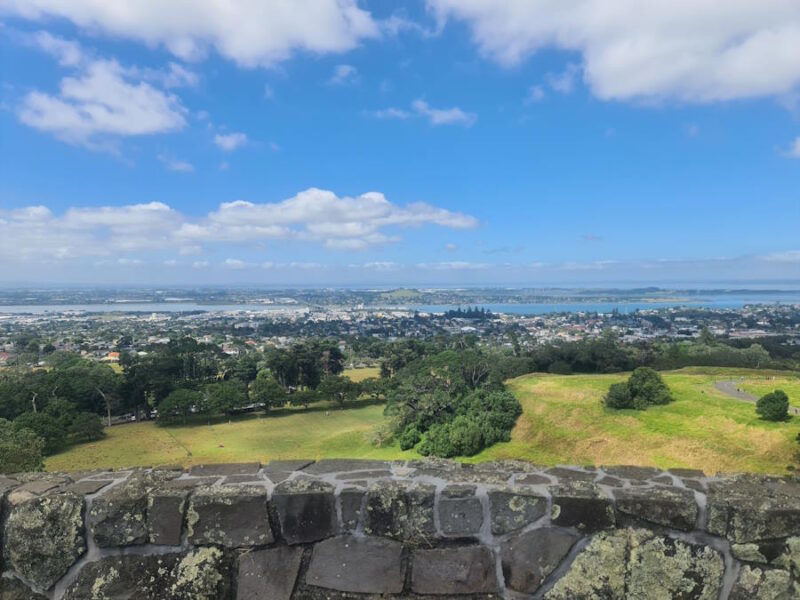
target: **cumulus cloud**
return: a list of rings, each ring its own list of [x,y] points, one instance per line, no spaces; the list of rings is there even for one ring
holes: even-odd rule
[[[299,51],[321,54],[345,52],[355,47],[363,40],[380,36],[380,26],[367,11],[359,7],[357,0],[294,0],[288,3],[283,0],[172,0],[167,3],[156,0],[139,0],[130,3],[106,2],[90,0],[4,0],[0,5],[0,12],[35,21],[44,21],[54,17],[66,19],[83,29],[102,34],[134,40],[150,46],[162,46],[182,60],[198,60],[212,50],[244,67],[273,66]]]
[[[138,259],[144,252],[171,251],[184,255],[201,254],[205,245],[212,244],[251,244],[268,240],[292,240],[316,243],[335,249],[361,250],[376,245],[399,241],[401,229],[431,224],[452,229],[466,229],[478,225],[474,217],[419,202],[402,206],[391,202],[378,192],[369,192],[356,197],[338,197],[333,192],[312,188],[281,202],[259,204],[243,201],[225,203],[203,217],[190,217],[159,202],[121,206],[71,208],[59,216],[44,206],[32,206],[0,212],[0,263],[33,262],[48,262],[89,257]],[[226,266],[236,268],[236,258],[226,262]]]
[[[186,161],[177,159],[161,153],[157,158],[164,165],[167,170],[171,171],[189,173],[194,172],[194,166],[190,163]]]
[[[467,112],[458,107],[446,108],[435,108],[431,106],[424,100],[418,99],[412,103],[410,111],[402,109],[391,107],[366,113],[374,118],[383,119],[394,119],[405,120],[414,117],[422,117],[427,119],[431,125],[435,126],[446,125],[461,125],[469,127],[475,123],[477,119],[477,115],[473,113]]]
[[[74,67],[79,65],[84,59],[84,55],[80,44],[72,40],[68,40],[45,31],[39,31],[32,35],[31,39],[38,48],[54,57],[63,66]]]
[[[214,138],[214,142],[221,150],[228,152],[232,151],[246,144],[248,140],[246,133],[236,132],[228,134],[216,134]]]
[[[178,98],[155,87],[143,80],[136,80],[136,70],[127,70],[114,60],[95,60],[90,62],[75,76],[66,77],[61,80],[58,95],[53,95],[38,91],[29,92],[24,98],[19,111],[19,119],[27,125],[52,134],[63,141],[93,147],[101,147],[104,140],[122,136],[137,136],[181,130],[185,125],[184,108]]]
[[[555,2],[551,0],[426,0],[441,25],[448,20],[457,20],[467,24],[481,53],[505,66],[513,66],[540,50],[555,48],[582,55],[583,77],[593,94],[602,99],[669,99],[691,102],[705,102],[789,94],[800,84],[800,4],[792,0],[701,0],[664,2],[660,0],[576,0],[572,2]]]

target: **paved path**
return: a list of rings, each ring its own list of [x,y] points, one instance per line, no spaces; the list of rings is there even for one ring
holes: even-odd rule
[[[746,402],[757,403],[758,397],[737,387],[737,383],[735,381],[725,380],[714,382],[714,385],[716,389],[726,395]],[[789,414],[800,415],[800,409],[790,406],[789,410]]]

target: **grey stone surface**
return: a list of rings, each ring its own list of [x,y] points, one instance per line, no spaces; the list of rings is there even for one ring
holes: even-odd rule
[[[333,485],[303,478],[282,482],[274,490],[272,500],[278,514],[283,538],[290,544],[308,543],[324,539],[337,533],[338,528]]]
[[[187,527],[189,540],[194,544],[200,545],[215,544],[230,548],[259,546],[271,543],[275,540],[268,519],[266,491],[262,488],[249,486],[202,487],[192,494],[187,512]]]
[[[302,469],[305,473],[318,475],[339,472],[370,471],[383,471],[388,470],[390,463],[385,461],[369,460],[339,459],[325,459],[314,462]]]
[[[616,520],[612,500],[604,495],[595,483],[579,481],[557,485],[551,490],[552,498],[552,512],[551,517],[554,524],[562,526],[570,526],[585,531],[591,531],[614,527]]]
[[[165,483],[164,487],[168,488],[185,489],[190,489],[200,487],[210,486],[216,483],[219,479],[219,477],[191,477],[187,478],[174,479]]]
[[[76,494],[84,496],[93,494],[99,491],[112,482],[109,480],[83,480],[67,486],[66,489]]]
[[[365,516],[365,533],[421,543],[430,543],[435,534],[434,510],[435,486],[415,483],[409,484],[394,482],[379,482],[370,487],[367,499],[367,512]]]
[[[221,463],[219,464],[197,465],[191,467],[190,472],[191,476],[218,476],[241,475],[253,475],[257,474],[260,468],[260,463]]]
[[[698,509],[693,492],[676,488],[652,487],[654,488],[628,488],[615,491],[616,503],[617,510],[621,513],[645,521],[681,530],[688,531],[693,530],[697,519]]]
[[[366,490],[357,488],[349,487],[351,488],[343,488],[340,493],[341,516],[342,520],[341,524],[343,532],[353,532],[356,530],[361,518]]]
[[[546,473],[555,477],[556,477],[559,482],[580,481],[594,481],[597,476],[597,472],[591,472],[585,471],[562,467],[554,467],[547,470]]]
[[[442,490],[438,504],[439,520],[441,531],[446,535],[472,535],[479,533],[483,520],[483,509],[480,499],[474,496],[476,487],[462,484],[449,486]]]
[[[189,491],[175,488],[161,488],[151,492],[148,499],[147,522],[150,543],[162,545],[180,545],[186,507]]]
[[[63,600],[121,600],[126,599],[157,600],[232,600],[232,572],[230,559],[219,548],[199,548],[183,554],[165,554],[144,556],[128,555],[107,557],[88,564],[82,568],[76,580],[68,589]]]
[[[401,560],[403,547],[401,543],[383,538],[367,537],[341,536],[323,541],[315,545],[305,580],[307,584],[339,591],[372,594],[398,594],[404,589],[405,570]]]
[[[418,549],[413,552],[411,587],[414,592],[421,594],[475,594],[496,592],[498,588],[495,560],[490,550],[483,546],[463,546],[461,547],[434,549]]]
[[[86,550],[84,535],[84,498],[71,493],[59,494],[33,498],[10,507],[4,527],[3,548],[6,565],[30,582],[43,589],[49,589],[61,578]]]
[[[515,479],[515,484],[530,485],[546,485],[551,483],[551,480],[543,475],[534,473],[530,473],[519,476]]]
[[[546,510],[546,499],[533,492],[528,492],[523,489],[507,488],[508,489],[492,490],[488,492],[491,525],[492,534],[499,535],[509,533],[536,521],[544,515]]]
[[[537,591],[546,577],[561,563],[580,536],[568,530],[556,528],[540,528],[513,536],[503,543],[501,547],[502,567],[506,586],[520,593],[533,593]]]
[[[766,569],[744,565],[741,570],[728,600],[797,600],[800,596],[800,584],[792,579],[791,574],[785,570],[773,569]]]
[[[800,535],[800,483],[776,478],[751,475],[734,475],[712,482],[709,487],[708,502],[708,531],[716,535],[724,536],[736,543],[745,543],[776,538]]]
[[[46,596],[40,594],[33,591],[23,583],[17,579],[9,577],[0,577],[0,600],[46,600]]]
[[[241,555],[238,564],[237,593],[236,600],[290,600],[300,568],[303,551],[300,547],[281,546],[274,548],[250,551]]]
[[[632,466],[611,466],[602,468],[604,472],[609,475],[624,479],[637,480],[641,481],[651,479],[662,474],[662,471],[654,467]]]

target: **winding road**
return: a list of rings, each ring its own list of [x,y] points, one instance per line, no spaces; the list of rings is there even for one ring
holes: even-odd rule
[[[717,381],[713,384],[717,390],[730,397],[740,400],[752,403],[757,403],[758,397],[742,390],[737,387],[736,381],[726,380]],[[789,409],[789,413],[795,415],[800,415],[800,409],[790,406]]]

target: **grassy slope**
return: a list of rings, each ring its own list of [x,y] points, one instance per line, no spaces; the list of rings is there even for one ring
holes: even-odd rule
[[[369,378],[376,378],[380,377],[380,367],[365,367],[363,368],[345,369],[342,374],[342,375],[351,379],[352,381],[359,382]]]
[[[529,375],[508,382],[525,409],[508,443],[497,445],[467,460],[471,462],[504,458],[518,458],[546,464],[646,464],[664,467],[678,466],[700,468],[710,473],[722,470],[782,473],[792,463],[798,446],[793,440],[800,428],[800,417],[785,423],[766,423],[756,418],[753,405],[726,397],[712,388],[715,379],[744,375],[747,382],[764,376],[764,372],[718,369],[686,369],[664,374],[677,400],[670,405],[641,411],[609,411],[600,402],[610,383],[624,379],[622,375],[577,376]],[[400,451],[396,445],[377,449],[369,443],[369,434],[383,423],[382,407],[374,405],[342,410],[336,408],[307,411],[292,410],[265,418],[251,417],[218,424],[161,428],[149,422],[112,427],[105,440],[72,448],[47,460],[48,470],[77,470],[89,468],[257,460],[308,457],[411,458],[417,454]],[[765,384],[786,389],[797,381],[796,376],[783,374]]]
[[[798,447],[794,439],[800,429],[800,420],[796,417],[785,423],[769,423],[757,419],[752,404],[730,399],[713,389],[713,381],[732,373],[750,378],[756,373],[744,370],[702,369],[687,369],[663,374],[676,399],[668,406],[652,407],[645,411],[611,411],[600,402],[609,385],[624,378],[620,375],[568,376],[530,375],[513,380],[508,384],[523,404],[524,411],[508,443],[499,444],[470,459],[475,461],[504,458],[520,458],[544,464],[632,464],[699,468],[711,473],[722,471],[784,472],[787,465],[793,464]],[[792,377],[782,373],[777,381],[781,383],[792,381]]]

